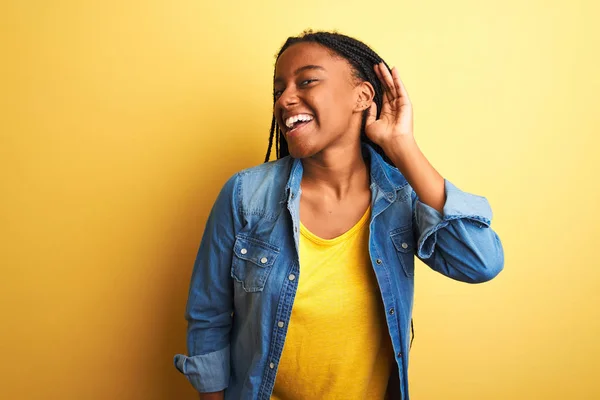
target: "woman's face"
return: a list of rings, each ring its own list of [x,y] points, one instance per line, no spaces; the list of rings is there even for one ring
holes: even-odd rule
[[[332,55],[330,50],[316,43],[299,43],[289,47],[280,56],[275,67],[274,92],[275,96],[274,113],[276,120],[286,139],[290,155],[296,158],[310,157],[332,146],[344,146],[360,140],[361,113],[364,108],[360,103],[364,93],[360,84],[354,76],[350,64],[343,58]]]

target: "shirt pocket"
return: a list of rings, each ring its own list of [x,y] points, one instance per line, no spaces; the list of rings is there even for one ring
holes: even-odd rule
[[[236,281],[240,282],[243,288],[247,292],[259,292],[263,290],[267,279],[274,264],[279,254],[279,248],[259,239],[243,236],[238,236],[234,246],[234,254],[232,264],[232,276]]]
[[[408,225],[394,230],[389,234],[393,243],[403,269],[408,278],[414,276],[414,264],[415,244],[415,240],[412,229],[412,225]]]

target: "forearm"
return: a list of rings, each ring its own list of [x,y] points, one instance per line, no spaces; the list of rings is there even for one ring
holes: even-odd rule
[[[444,205],[446,200],[444,179],[429,162],[418,146],[413,136],[405,136],[407,137],[396,138],[393,142],[388,144],[383,149],[386,154],[405,177],[418,196],[420,201],[442,213]]]
[[[199,395],[199,399],[202,400],[223,400],[224,398],[224,391],[218,391],[220,392],[204,393],[200,393]]]

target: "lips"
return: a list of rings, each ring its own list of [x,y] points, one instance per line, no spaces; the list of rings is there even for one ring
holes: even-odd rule
[[[284,133],[287,138],[292,138],[300,134],[305,131],[308,127],[314,123],[312,119],[309,121],[303,122],[299,122],[295,123],[293,128],[289,129],[285,132]]]
[[[314,116],[308,113],[294,112],[296,113],[283,113],[282,118],[282,122],[284,122],[280,124],[280,127],[284,133],[287,133],[298,129],[314,120]]]

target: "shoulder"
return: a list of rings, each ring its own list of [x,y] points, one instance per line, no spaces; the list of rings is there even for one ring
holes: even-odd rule
[[[259,165],[238,172],[239,178],[240,191],[246,198],[269,195],[284,191],[288,180],[293,159],[289,157],[284,158]]]
[[[239,175],[242,179],[247,178],[251,178],[255,176],[267,176],[279,173],[285,171],[289,171],[292,161],[291,157],[288,156],[283,158],[265,163],[260,164],[252,167],[241,170],[235,175]]]
[[[290,157],[284,157],[284,158],[243,169],[230,176],[224,185],[223,189],[227,191],[233,191],[237,187],[255,184],[261,181],[284,180],[283,177],[287,178],[286,171],[288,174],[292,163]]]
[[[283,199],[293,160],[289,156],[284,158],[244,169],[239,171],[229,178],[222,189],[221,194],[229,198],[239,207],[244,211],[253,210],[268,210],[276,207],[279,202]]]

